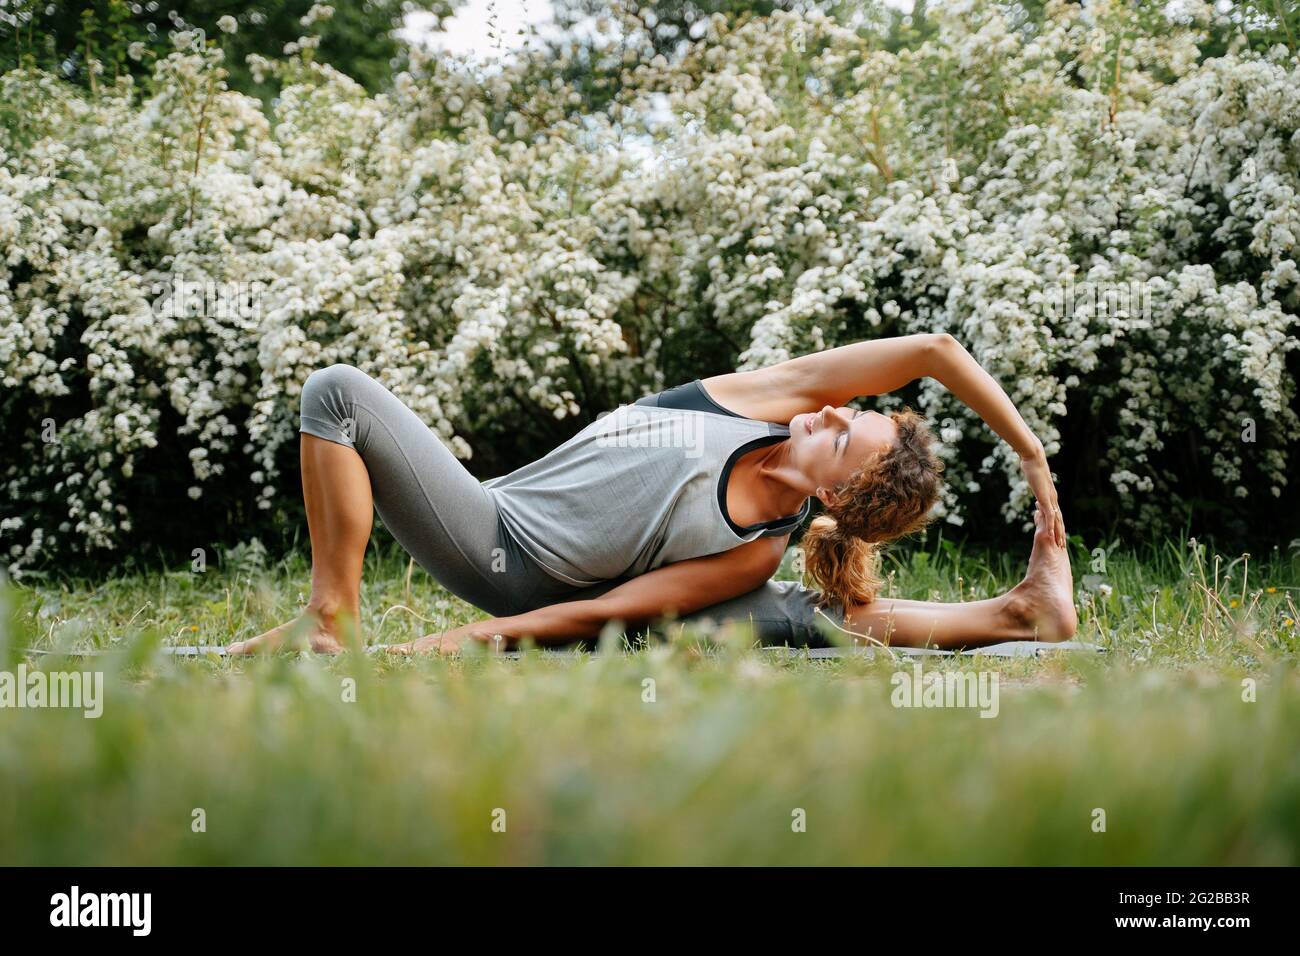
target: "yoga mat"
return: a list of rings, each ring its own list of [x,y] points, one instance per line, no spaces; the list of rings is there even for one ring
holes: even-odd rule
[[[762,648],[763,652],[790,657],[805,657],[815,659],[830,659],[855,656],[871,658],[877,655],[910,657],[977,656],[982,655],[1007,658],[1038,657],[1053,653],[1103,653],[1106,649],[1086,642],[1070,641],[1056,643],[1029,641],[1014,641],[958,651],[924,648],[898,647],[884,648],[873,645],[853,647],[809,648],[786,646],[769,646]],[[166,645],[159,648],[160,653],[178,658],[227,657],[225,645]],[[25,653],[45,655],[58,654],[69,657],[96,657],[106,653],[101,650],[59,652],[44,649],[26,649]],[[583,652],[570,649],[541,649],[541,653],[548,655],[573,656]],[[497,656],[509,659],[521,657],[521,651],[506,651]],[[374,653],[393,645],[369,645],[366,651]]]

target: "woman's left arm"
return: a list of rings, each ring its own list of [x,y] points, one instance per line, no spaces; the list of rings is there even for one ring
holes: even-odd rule
[[[762,398],[785,397],[789,406],[781,408],[779,420],[785,421],[802,411],[819,411],[827,404],[838,407],[857,397],[890,393],[924,376],[936,379],[977,414],[1025,460],[1031,459],[1043,449],[1003,390],[955,338],[947,333],[925,333],[859,342],[804,355],[765,369],[706,379],[716,399],[741,413],[753,415],[744,408],[734,409],[735,403],[752,405]],[[773,379],[769,382],[758,378],[765,373]]]
[[[1065,531],[1056,491],[1042,442],[1033,434],[1012,402],[998,383],[967,351],[954,337],[945,334],[942,338],[943,345],[935,353],[931,375],[974,412],[1019,454],[1022,470],[1033,493],[1050,519],[1055,542],[1062,547],[1066,544]]]
[[[997,434],[1014,448],[1023,461],[1043,454],[1043,444],[1031,431],[1006,393],[993,377],[979,364],[955,338],[945,334],[941,340],[942,346],[935,354],[930,374],[977,414]]]
[[[1029,487],[1051,520],[1055,541],[1064,547],[1065,534],[1055,489],[1041,441],[1033,434],[1004,390],[952,335],[945,333],[924,333],[855,343],[801,356],[765,369],[708,379],[716,400],[746,415],[746,407],[788,416],[804,411],[820,410],[824,405],[841,406],[857,396],[890,392],[922,377],[934,378],[971,409],[1018,453]]]

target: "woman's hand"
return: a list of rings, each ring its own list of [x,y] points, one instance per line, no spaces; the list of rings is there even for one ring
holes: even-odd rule
[[[1056,491],[1046,456],[1040,445],[1030,456],[1022,456],[1020,460],[1022,471],[1034,495],[1049,521],[1055,543],[1061,547],[1065,547],[1066,541],[1063,519],[1060,509]]]
[[[471,642],[476,641],[486,645],[492,651],[505,650],[506,639],[493,630],[491,621],[473,623],[387,648],[388,652],[408,656],[412,654],[431,653],[450,655],[459,653]]]

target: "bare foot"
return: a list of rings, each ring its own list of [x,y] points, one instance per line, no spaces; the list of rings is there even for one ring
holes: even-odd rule
[[[1067,550],[1055,544],[1050,523],[1045,520],[1039,507],[1035,512],[1036,529],[1027,572],[1024,580],[1007,594],[1007,609],[1016,625],[1025,629],[1027,638],[1050,642],[1070,640],[1077,631],[1077,615],[1073,598],[1073,581]]]
[[[286,646],[300,648],[307,645],[315,653],[337,654],[347,649],[343,635],[341,615],[337,612],[308,607],[299,617],[255,637],[227,645],[227,656],[240,656],[271,652]]]

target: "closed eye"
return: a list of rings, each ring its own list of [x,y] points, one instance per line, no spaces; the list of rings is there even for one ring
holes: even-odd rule
[[[849,441],[849,430],[846,428],[842,434],[843,436],[843,441],[839,443],[839,454],[844,454],[847,448]],[[855,420],[863,412],[860,410],[855,410],[854,417],[850,420]]]

